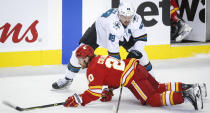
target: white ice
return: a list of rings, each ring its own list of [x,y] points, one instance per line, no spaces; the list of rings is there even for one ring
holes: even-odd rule
[[[0,101],[6,101],[10,102],[15,105],[22,107],[29,107],[48,104],[62,102],[69,96],[73,95],[75,93],[82,93],[87,87],[87,81],[85,75],[85,70],[82,70],[74,80],[73,84],[69,88],[61,90],[54,90],[51,88],[51,84],[58,79],[64,77],[65,66],[61,65],[55,65],[51,66],[29,66],[10,68],[0,68]],[[157,80],[161,82],[172,82],[179,81],[187,83],[203,83],[203,82],[207,84],[207,90],[210,91],[209,85],[210,83],[210,55],[208,54],[206,55],[201,55],[191,58],[163,60],[152,60],[153,68]],[[160,107],[156,108],[148,106],[144,106],[140,104],[128,89],[124,88],[123,87],[123,91],[119,111],[119,113],[178,113],[190,113],[195,112],[210,113],[210,106],[209,97],[204,99],[204,109],[201,111],[195,111],[192,105],[188,102],[179,105],[173,106]],[[113,101],[105,103],[103,103],[98,100],[89,104],[84,107],[81,106],[76,108],[67,108],[60,106],[39,109],[28,111],[23,111],[29,113],[86,113],[84,112],[93,113],[114,113],[116,108],[119,94],[119,89],[114,91]],[[1,103],[0,104],[0,113],[17,113],[17,111]]]

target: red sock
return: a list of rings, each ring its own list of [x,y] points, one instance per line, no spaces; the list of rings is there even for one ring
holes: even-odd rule
[[[167,88],[167,84],[163,83],[162,83],[160,84],[159,85],[159,86],[157,90],[156,89],[157,93],[162,93],[166,91],[168,91]]]
[[[153,107],[168,106],[179,104],[183,103],[184,101],[182,97],[182,93],[178,92],[170,91],[166,91],[168,92],[158,93],[154,95],[149,98],[148,97],[147,104]]]
[[[171,0],[170,5],[171,5],[171,9],[170,12],[171,18],[174,22],[178,22],[179,19],[177,15],[178,15],[177,10],[178,12],[179,8],[176,2],[176,0]]]
[[[178,17],[176,12],[175,12],[171,14],[171,18],[174,22],[178,22],[180,19]]]
[[[157,90],[158,93],[161,93],[165,91],[183,91],[182,87],[181,87],[183,83],[179,82],[170,82],[168,83],[163,83],[159,84],[159,86]]]

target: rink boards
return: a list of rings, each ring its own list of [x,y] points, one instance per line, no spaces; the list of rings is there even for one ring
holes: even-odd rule
[[[9,0],[5,1],[0,1],[2,5],[0,12],[3,16],[0,20],[0,67],[11,67],[31,65],[35,66],[40,65],[47,65],[64,64],[68,63],[71,53],[77,46],[80,38],[85,31],[95,20],[99,16],[108,9],[117,5],[118,0],[100,0],[100,2],[93,0],[89,1],[85,0],[70,1],[66,0],[31,0],[30,2],[26,0],[14,1]],[[134,5],[137,9],[137,13],[143,13],[143,18],[148,35],[148,43],[145,49],[150,59],[165,59],[190,57],[200,54],[208,54],[210,51],[210,44],[206,43],[201,44],[181,45],[170,45],[170,34],[169,7],[168,0],[150,0],[144,1],[134,0]],[[97,54],[107,55],[107,50],[103,48],[99,48],[94,52]],[[126,57],[127,53],[122,47],[120,50],[120,54],[123,59]],[[6,35],[2,32],[8,30]],[[195,17],[199,15],[199,13],[195,13]],[[16,32],[11,32],[13,28]],[[200,33],[204,33],[204,31],[200,31]],[[12,4],[11,2],[16,2]]]

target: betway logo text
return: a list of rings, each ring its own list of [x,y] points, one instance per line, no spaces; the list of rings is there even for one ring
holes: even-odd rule
[[[17,43],[23,40],[24,38],[26,42],[31,43],[36,41],[38,37],[38,33],[36,27],[36,25],[40,22],[37,20],[35,20],[28,28],[21,37],[19,37],[22,26],[22,24],[20,23],[16,24],[16,25],[11,31],[10,29],[11,25],[8,23],[7,23],[0,27],[0,31],[2,31],[2,34],[0,34],[0,41],[1,43],[5,43],[8,39],[10,35],[14,35],[12,37],[12,41],[15,43]],[[30,31],[31,31],[32,37],[33,38],[29,38],[28,36],[25,35]]]

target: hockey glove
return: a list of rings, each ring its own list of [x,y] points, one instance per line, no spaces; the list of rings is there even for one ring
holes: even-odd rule
[[[102,98],[99,100],[102,102],[107,102],[112,100],[113,92],[113,90],[108,88],[104,88],[102,92]]]
[[[64,106],[67,107],[76,107],[80,104],[82,103],[82,99],[79,95],[75,93],[73,96],[68,97],[68,98],[65,103]]]

